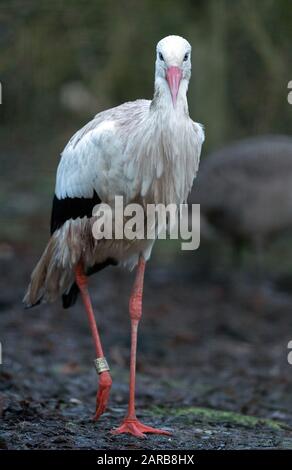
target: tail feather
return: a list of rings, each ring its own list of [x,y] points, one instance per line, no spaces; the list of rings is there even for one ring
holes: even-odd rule
[[[63,308],[69,308],[75,303],[78,295],[79,289],[74,280],[74,267],[83,255],[84,235],[88,229],[85,220],[81,219],[73,222],[75,222],[73,231],[70,224],[64,225],[61,230],[56,230],[50,239],[44,252],[31,275],[31,280],[23,300],[24,304],[28,308],[35,306],[42,302],[52,302],[62,295],[63,303]],[[94,264],[86,269],[86,274],[89,276],[103,269],[109,265],[116,265],[117,261],[108,257],[105,261]],[[88,260],[94,258],[93,248],[90,244],[90,237],[87,246],[91,247],[87,252],[87,266]]]
[[[67,293],[63,294],[62,297],[63,308],[66,309],[74,305],[77,299],[79,291],[79,289],[76,283],[74,282]]]
[[[42,302],[55,301],[59,294],[65,292],[72,283],[72,274],[63,268],[56,260],[55,252],[56,244],[56,239],[52,236],[44,252],[32,273],[31,280],[23,300],[24,304],[28,308],[35,306]]]
[[[33,307],[41,302],[44,295],[44,288],[47,275],[48,268],[51,260],[53,249],[52,238],[51,238],[44,252],[32,273],[31,277],[31,281],[29,285],[26,293],[23,300],[24,303],[27,308]]]

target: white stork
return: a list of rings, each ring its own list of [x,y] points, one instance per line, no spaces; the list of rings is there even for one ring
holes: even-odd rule
[[[113,433],[129,433],[142,438],[145,433],[169,434],[165,431],[144,425],[137,419],[135,409],[135,380],[137,331],[142,312],[142,296],[145,265],[150,256],[154,240],[96,240],[92,233],[93,216],[92,211],[94,206],[101,202],[112,204],[116,195],[124,197],[125,205],[134,201],[145,208],[148,203],[179,204],[185,202],[197,172],[204,133],[201,125],[192,121],[188,114],[187,91],[191,73],[191,45],[180,36],[169,36],[158,42],[155,69],[155,90],[153,99],[128,102],[100,113],[73,136],[62,153],[57,174],[51,221],[51,237],[43,254],[32,274],[31,281],[24,299],[26,306],[30,307],[44,301],[53,301],[62,294],[65,309],[74,304],[79,291],[88,316],[97,356],[95,363],[99,377],[95,420],[104,412],[108,401],[112,381],[102,347],[88,291],[88,276],[111,264],[122,264],[132,268],[137,265],[136,277],[129,303],[131,330],[130,385],[128,411],[124,421]]]

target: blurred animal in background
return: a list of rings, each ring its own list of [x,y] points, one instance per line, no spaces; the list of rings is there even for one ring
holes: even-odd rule
[[[268,135],[241,140],[211,154],[205,158],[201,165],[198,177],[189,199],[189,203],[197,203],[201,204],[202,237],[210,238],[220,235],[231,241],[234,254],[238,257],[246,245],[250,245],[256,254],[258,267],[261,271],[263,249],[267,247],[269,242],[292,228],[292,138],[284,135]]]

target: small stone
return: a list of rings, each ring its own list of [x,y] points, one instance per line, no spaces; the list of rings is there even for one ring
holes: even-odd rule
[[[72,404],[78,405],[82,404],[82,401],[78,400],[80,399],[74,398],[70,398],[69,402]]]

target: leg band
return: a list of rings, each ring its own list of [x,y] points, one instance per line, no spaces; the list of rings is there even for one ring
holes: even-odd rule
[[[105,357],[100,357],[96,359],[95,358],[94,363],[95,367],[98,374],[99,374],[105,371],[109,371],[110,369],[108,365],[107,361]]]

